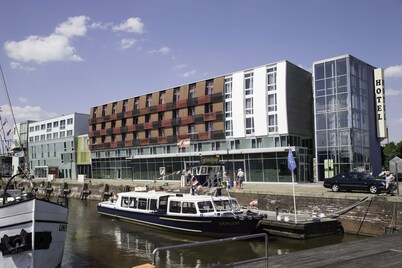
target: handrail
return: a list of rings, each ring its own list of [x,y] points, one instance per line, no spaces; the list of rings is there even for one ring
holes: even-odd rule
[[[173,249],[190,248],[194,247],[220,243],[231,241],[238,241],[252,239],[262,237],[264,237],[265,243],[265,257],[261,257],[242,261],[237,263],[238,264],[243,264],[250,263],[258,261],[265,261],[265,267],[267,268],[268,266],[268,235],[265,233],[256,233],[258,234],[254,234],[234,237],[220,239],[205,241],[189,243],[169,246],[155,248],[152,253],[153,255],[153,265],[157,267],[156,262],[157,253],[161,251],[171,250]]]

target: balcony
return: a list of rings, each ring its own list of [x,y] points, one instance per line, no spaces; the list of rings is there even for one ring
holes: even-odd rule
[[[172,120],[170,119],[163,119],[165,120],[161,120],[161,122],[160,122],[162,127],[167,127],[172,125]]]
[[[117,118],[117,114],[111,114],[109,119],[112,120],[116,120]]]
[[[112,128],[112,132],[113,134],[117,134],[121,133],[121,131],[120,127],[114,127],[116,128]]]
[[[211,96],[209,95],[205,95],[207,96],[202,96],[198,97],[198,105],[203,104],[210,103],[211,101]]]
[[[217,113],[214,112],[210,113],[204,114],[204,121],[212,121],[216,120],[216,114]]]
[[[186,117],[181,117],[181,123],[182,125],[189,124],[193,123],[194,122],[193,120],[193,116],[188,116]]]
[[[187,107],[187,100],[180,100],[176,102],[176,108],[182,108]]]
[[[101,128],[100,133],[101,136],[106,135],[107,131],[106,129],[102,129]]]
[[[198,140],[210,140],[211,138],[211,133],[209,132],[201,132],[199,133],[198,134]]]
[[[144,125],[143,128],[146,129],[152,129],[152,122],[147,122],[142,125]]]
[[[141,139],[140,141],[140,145],[149,145],[150,143],[150,138],[144,138],[146,139]]]
[[[110,144],[110,148],[118,148],[118,142],[111,142]]]
[[[157,106],[157,110],[158,112],[162,111],[166,111],[167,109],[167,105],[165,104],[160,104]]]
[[[128,132],[136,131],[136,125],[132,124],[134,125],[129,125],[127,126]]]
[[[167,143],[167,137],[158,137],[158,142],[157,140],[158,144],[163,144]]]

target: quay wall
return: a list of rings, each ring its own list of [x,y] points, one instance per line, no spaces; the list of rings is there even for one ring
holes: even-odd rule
[[[387,233],[402,232],[402,197],[398,196],[376,195],[365,193],[353,194],[355,193],[333,193],[326,191],[316,191],[308,189],[303,192],[299,192],[295,197],[297,214],[310,215],[323,213],[327,216],[350,207],[362,200],[366,198],[366,201],[356,206],[338,217],[346,233],[371,236],[377,236]],[[261,192],[261,187],[258,187],[258,191],[251,189],[232,189],[228,191],[230,195],[236,197],[242,206],[248,206],[252,200],[258,200],[258,209],[262,210],[275,211],[278,209],[279,214],[284,213],[294,213],[294,201],[292,193],[286,192],[274,193],[272,189]],[[125,191],[128,187],[131,191],[136,186],[148,186],[150,190],[159,187],[163,187],[168,190],[185,191],[186,189],[180,188],[178,182],[170,182],[162,184],[162,182],[153,183],[152,181],[146,182],[133,182],[129,180],[116,180],[108,181],[95,179],[91,182],[87,180],[88,188],[92,193],[86,197],[89,200],[100,200],[106,183],[108,184],[110,192],[115,193]],[[83,190],[84,184],[73,180],[56,180],[52,182],[52,189],[51,198],[62,194],[63,182],[68,182],[68,188],[72,191],[67,197],[79,199]],[[47,181],[36,181],[35,184],[38,188],[38,195],[45,195]]]
[[[345,232],[359,235],[374,236],[378,236],[387,233],[396,233],[402,231],[402,203],[400,199],[393,196],[370,195],[365,202],[356,206],[349,211],[338,217],[345,231]],[[363,195],[359,197],[346,198],[342,197],[328,197],[317,195],[300,195],[295,197],[296,201],[296,210],[297,214],[305,214],[310,215],[323,213],[327,216],[353,206],[368,195]],[[285,194],[278,194],[244,193],[236,192],[230,194],[237,198],[240,204],[249,204],[251,200],[258,200],[258,209],[272,211],[278,209],[279,213],[294,213],[294,204],[293,195]]]

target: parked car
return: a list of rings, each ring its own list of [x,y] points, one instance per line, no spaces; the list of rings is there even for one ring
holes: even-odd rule
[[[373,194],[378,194],[386,190],[386,185],[385,180],[381,179],[377,179],[373,176],[364,172],[346,172],[335,175],[334,177],[325,179],[323,185],[326,188],[330,188],[334,192],[343,191],[368,191]]]

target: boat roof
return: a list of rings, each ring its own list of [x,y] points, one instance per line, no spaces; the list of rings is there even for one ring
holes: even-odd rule
[[[162,196],[170,196],[170,200],[182,201],[183,199],[196,202],[198,201],[213,200],[226,199],[224,200],[231,199],[235,199],[234,197],[226,196],[221,196],[199,195],[194,195],[186,193],[175,193],[163,191],[157,191],[151,190],[153,191],[143,192],[136,192],[134,191],[130,192],[118,193],[119,196],[123,197],[129,197],[150,198],[158,198]]]

